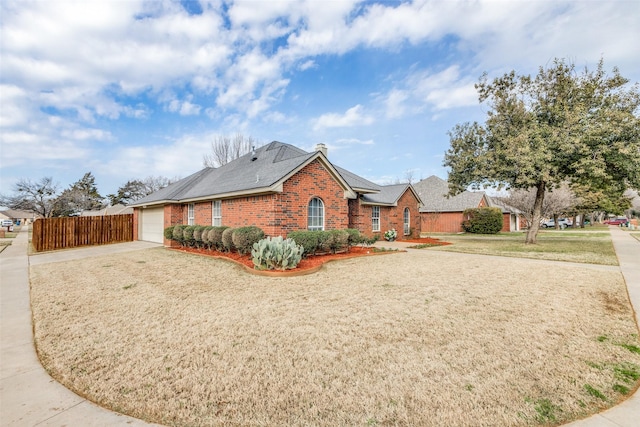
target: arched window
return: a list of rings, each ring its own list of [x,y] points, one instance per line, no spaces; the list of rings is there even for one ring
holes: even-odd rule
[[[313,198],[309,201],[308,208],[308,230],[324,230],[324,206],[322,200],[318,198]]]
[[[410,211],[408,207],[407,206],[404,210],[404,235],[408,235],[411,233],[410,220]]]

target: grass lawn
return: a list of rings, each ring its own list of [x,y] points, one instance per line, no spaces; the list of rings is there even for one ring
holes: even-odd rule
[[[44,367],[57,380],[86,398],[115,410],[158,423],[183,426],[228,425],[388,425],[411,426],[474,425],[555,425],[592,414],[623,400],[636,387],[640,373],[640,343],[622,276],[609,266],[574,265],[513,258],[498,258],[434,251],[415,251],[335,262],[308,276],[277,278],[251,275],[224,261],[159,248],[61,263],[30,266],[31,296],[36,347]]]
[[[466,234],[442,235],[438,237],[445,241],[453,243],[452,245],[436,247],[429,250],[435,250],[515,257],[574,262],[607,265],[619,265],[608,230],[597,231],[597,229],[584,231],[580,230],[550,230],[540,231],[536,245],[528,245],[524,243],[525,237],[524,233],[502,233],[495,235],[482,235]]]

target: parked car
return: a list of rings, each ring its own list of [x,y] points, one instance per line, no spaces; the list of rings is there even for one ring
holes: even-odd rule
[[[13,222],[12,221],[8,219],[5,219],[1,221],[1,227],[6,227],[13,226]]]
[[[623,226],[627,224],[629,220],[625,217],[621,218],[615,218],[609,219],[604,221],[604,224],[611,225]]]
[[[572,225],[572,221],[570,219],[564,218],[559,218],[558,220],[559,228],[563,229]],[[555,221],[552,219],[548,220],[541,223],[541,227],[546,228],[555,228]]]

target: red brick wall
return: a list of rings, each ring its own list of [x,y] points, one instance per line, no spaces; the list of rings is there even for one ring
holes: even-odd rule
[[[283,236],[290,231],[307,230],[307,213],[309,201],[315,197],[321,198],[324,205],[324,224],[325,230],[338,229],[346,229],[349,225],[349,214],[348,199],[344,199],[344,190],[319,161],[315,160],[284,183],[284,190],[280,199],[276,204],[276,208],[281,213],[275,217],[275,226],[282,230]]]
[[[502,232],[510,232],[510,213],[504,213],[503,211],[503,225],[501,231]]]
[[[309,201],[314,197],[320,198],[324,204],[325,229],[343,229],[348,227],[348,200],[344,198],[344,190],[333,178],[319,161],[315,160],[283,183],[283,193],[254,196],[222,200],[222,225],[237,227],[254,225],[262,228],[265,234],[273,236],[281,235],[286,237],[288,232],[307,228],[307,213]],[[165,227],[176,224],[188,224],[188,209],[186,205],[166,205],[165,210]],[[195,225],[212,225],[212,205],[211,201],[196,203],[194,207]]]
[[[363,204],[358,200],[349,200],[349,228],[353,228],[357,229],[363,234],[370,237],[376,234],[382,237],[387,230],[393,228],[397,231],[399,240],[419,237],[421,229],[421,224],[417,198],[415,196],[412,191],[408,190],[399,198],[397,207],[380,206],[380,231],[374,232],[372,228],[372,206]],[[403,232],[404,224],[404,209],[408,207],[410,210],[410,219],[411,235],[404,236]]]
[[[186,205],[174,204],[164,205],[164,228],[174,225],[187,223],[187,209]],[[173,247],[177,247],[181,245],[177,242],[164,238],[163,241],[164,246]]]
[[[462,228],[463,216],[462,212],[448,212],[426,213],[420,213],[421,221],[421,229],[423,233],[456,233],[464,231]]]

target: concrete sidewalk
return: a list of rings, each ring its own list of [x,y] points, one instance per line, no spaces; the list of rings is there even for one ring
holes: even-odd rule
[[[7,249],[0,253],[0,363],[0,426],[147,426],[152,425],[136,419],[109,411],[94,404],[68,390],[56,382],[44,371],[35,353],[32,331],[28,272],[29,264],[34,265],[142,249],[159,245],[143,242],[135,242],[53,252],[27,257],[28,236],[27,227],[22,227],[18,236]],[[637,323],[640,310],[640,242],[618,227],[610,227],[612,238],[636,317]],[[640,425],[640,392],[636,394],[621,404],[607,411],[567,425],[571,427],[634,427]],[[394,246],[382,241],[380,246],[393,247],[405,247],[398,242]]]
[[[636,322],[639,326],[640,300],[640,241],[631,236],[629,232],[615,226],[609,226],[616,254],[620,265],[620,269],[625,279],[630,300],[635,313]],[[635,394],[620,404],[608,410],[585,419],[568,424],[569,427],[635,427],[640,426],[640,392],[636,391]]]
[[[36,355],[33,341],[28,276],[29,258],[27,254],[28,236],[27,227],[22,227],[17,237],[12,240],[12,244],[0,253],[0,426],[147,426],[152,425],[142,421],[106,410],[92,403],[70,391],[51,378],[42,367]],[[149,245],[143,242],[135,242],[82,249],[67,250],[54,253],[32,256],[40,262],[62,260],[95,255],[107,250],[122,252],[139,249]]]

